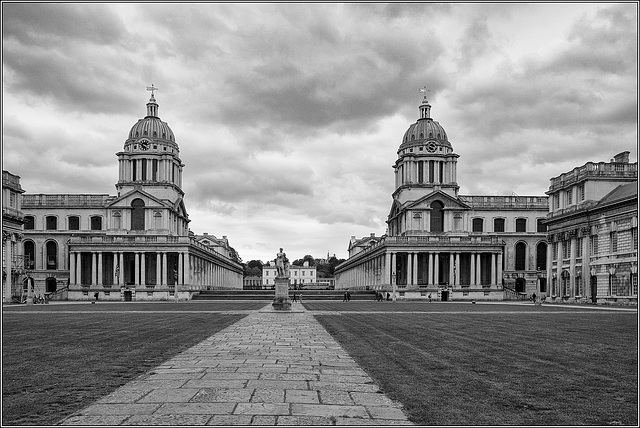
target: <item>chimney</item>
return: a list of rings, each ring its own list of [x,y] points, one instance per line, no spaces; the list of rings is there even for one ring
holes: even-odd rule
[[[205,236],[208,236],[208,233],[207,232],[203,232],[204,237]]]
[[[614,156],[614,158],[613,162],[620,163],[629,163],[629,151],[624,151]]]
[[[375,233],[370,233],[370,237],[374,238],[375,237]]]

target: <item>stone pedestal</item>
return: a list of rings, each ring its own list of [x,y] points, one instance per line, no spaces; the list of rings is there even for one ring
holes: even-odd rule
[[[289,284],[290,282],[288,277],[275,277],[275,296],[272,305],[275,310],[279,310],[286,311],[291,310],[291,302],[289,298]]]

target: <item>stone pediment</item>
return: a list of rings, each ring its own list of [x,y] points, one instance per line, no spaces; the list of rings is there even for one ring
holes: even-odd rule
[[[427,210],[431,208],[431,204],[435,201],[441,202],[444,206],[444,210],[469,210],[470,206],[458,199],[451,196],[450,195],[439,190],[437,190],[415,201],[409,201],[401,208],[404,210],[408,209],[417,210]]]
[[[131,204],[134,199],[142,199],[145,203],[146,208],[154,207],[171,207],[171,205],[166,202],[159,199],[141,189],[134,189],[118,197],[107,205],[107,208],[130,208]]]

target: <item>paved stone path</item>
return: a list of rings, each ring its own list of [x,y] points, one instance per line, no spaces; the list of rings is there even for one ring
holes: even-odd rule
[[[387,398],[374,382],[299,302],[292,313],[273,312],[269,305],[219,332],[62,421],[61,425],[411,425],[402,410],[402,405]]]

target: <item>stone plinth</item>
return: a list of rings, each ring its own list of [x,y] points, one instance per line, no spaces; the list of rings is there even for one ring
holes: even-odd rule
[[[275,310],[281,310],[286,311],[291,310],[291,303],[289,297],[289,282],[290,282],[288,277],[275,277],[275,296],[272,305]]]

